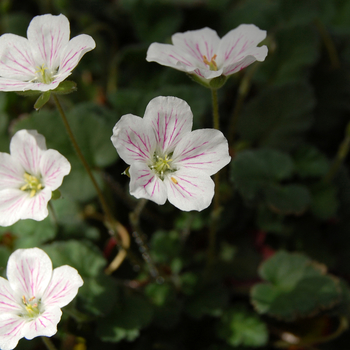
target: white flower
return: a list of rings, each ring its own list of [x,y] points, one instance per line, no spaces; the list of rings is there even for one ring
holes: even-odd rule
[[[213,78],[232,75],[256,61],[264,61],[268,51],[266,46],[256,47],[266,36],[266,31],[260,29],[254,25],[243,24],[228,32],[221,40],[215,31],[207,27],[199,30],[189,31],[182,33],[177,33],[172,36],[173,45],[156,43],[152,43],[147,52],[147,61],[151,61],[186,72],[195,76],[204,83],[208,83]]]
[[[75,37],[69,41],[70,31],[70,27],[68,19],[63,15],[54,16],[49,14],[34,17],[30,23],[27,32],[28,39],[14,34],[3,34],[0,38],[0,91],[16,91],[35,90],[46,91],[54,89],[64,80],[69,76],[84,54],[89,51],[95,48],[95,42],[91,36],[83,34]]]
[[[130,167],[129,171],[130,177],[130,193],[137,198],[144,198],[149,199],[159,204],[164,204],[167,198],[175,206],[184,211],[196,210],[201,211],[209,206],[214,194],[214,183],[210,177],[231,161],[228,152],[228,142],[220,131],[213,129],[202,129],[191,132],[193,116],[189,106],[185,101],[175,97],[157,97],[150,101],[142,118],[129,114],[122,117],[114,127],[111,139],[120,156]]]
[[[34,130],[20,130],[12,137],[10,145],[10,154],[4,153],[0,153],[0,226],[9,226],[21,219],[26,219],[30,218],[39,221],[48,216],[47,203],[51,199],[52,191],[56,190],[61,184],[65,175],[69,174],[71,167],[67,159],[55,150],[46,148],[45,138]]]
[[[83,285],[83,281],[76,269],[66,265],[53,269],[51,260],[45,252],[38,248],[33,248],[29,249],[20,249],[15,251],[9,258],[7,268],[7,279],[0,277],[0,348],[3,350],[10,350],[16,347],[17,343],[21,338],[32,339],[38,336],[53,336],[57,331],[57,325],[60,320],[62,313],[61,308],[71,302],[78,292],[78,288]]]

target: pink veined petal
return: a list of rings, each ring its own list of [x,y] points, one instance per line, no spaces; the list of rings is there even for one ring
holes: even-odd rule
[[[69,174],[70,170],[71,170],[71,166],[68,160],[56,150],[48,149],[50,150],[45,151],[42,156],[40,162],[40,172],[43,179],[43,184],[45,187],[49,187],[52,192],[59,187],[62,183],[64,176]]]
[[[38,336],[45,336],[50,337],[57,333],[57,325],[61,319],[62,311],[58,308],[54,308],[46,311],[37,318],[31,321],[26,323],[26,324],[23,328],[23,335],[26,339],[30,340]]]
[[[94,49],[96,45],[94,39],[90,36],[85,34],[81,34],[71,39],[65,47],[60,54],[59,70],[57,75],[61,81],[71,74],[71,72],[77,65],[84,54]]]
[[[22,214],[26,207],[27,203],[27,198],[28,194],[25,192],[18,189],[5,189],[0,191],[0,226],[9,226],[21,219]]]
[[[223,75],[228,76],[233,74],[241,70],[250,65],[256,61],[256,59],[254,56],[250,55],[238,62],[228,66],[224,68],[223,73]],[[263,49],[267,47],[264,47],[260,49]]]
[[[32,80],[35,76],[35,71],[36,71],[34,58],[33,58],[30,45],[27,39],[17,35],[13,34],[5,34],[0,37],[0,76],[4,78],[17,80],[23,82]]]
[[[147,106],[143,120],[152,126],[154,131],[158,149],[167,154],[173,151],[175,147],[185,135],[187,135],[192,130],[193,115],[189,105],[184,100],[174,97],[166,97],[160,96],[151,100]]]
[[[14,188],[19,189],[24,183],[24,169],[16,159],[10,155],[6,153],[0,153],[0,191],[4,189],[10,188]]]
[[[52,277],[52,262],[46,253],[42,250],[38,248],[32,248],[30,249],[17,249],[9,258],[7,266],[7,277],[12,289],[20,298],[24,295],[27,300],[33,297],[41,298],[45,291]]]
[[[200,211],[208,207],[210,204],[214,195],[214,183],[210,177],[204,172],[199,170],[182,168],[171,174],[168,174],[164,181],[167,191],[168,201],[178,208],[183,211],[191,211],[193,210]]]
[[[7,313],[19,313],[17,312],[21,310],[21,308],[19,304],[18,296],[15,295],[8,281],[9,280],[3,279],[5,278],[0,277],[0,314]]]
[[[53,272],[52,278],[42,298],[43,304],[46,310],[59,307],[60,308],[65,306],[72,301],[77,294],[79,289],[84,283],[82,279],[77,270],[69,266],[65,265],[54,269]]]
[[[121,117],[121,118],[116,124],[113,129],[113,133],[111,140],[120,157],[129,165],[136,161],[141,161],[148,162],[153,156],[155,150],[156,144],[154,133],[150,124],[145,122],[142,118],[129,114]]]
[[[243,60],[248,56],[254,56],[254,60],[263,61],[267,54],[267,46],[259,47],[256,45],[266,38],[266,31],[260,29],[252,24],[249,25],[243,24],[227,33],[221,40],[218,52],[217,63],[219,67],[223,66],[225,75],[231,74],[233,73],[227,73],[226,67],[236,64]]]
[[[230,162],[231,158],[228,152],[228,142],[221,131],[213,129],[201,129],[190,132],[192,133],[184,136],[175,149],[173,156],[172,156],[174,164],[180,168],[195,170],[200,170],[209,175],[213,175]]]
[[[43,64],[50,69],[58,68],[60,61],[59,61],[61,52],[68,43],[69,42],[70,28],[68,19],[62,14],[55,16],[49,14],[38,16],[33,18],[28,27],[27,34],[28,40],[30,43],[35,61],[39,69]]]
[[[10,147],[11,156],[17,159],[25,170],[27,172],[31,175],[36,176],[40,176],[40,161],[46,147],[45,142],[45,138],[34,130],[20,130],[13,136],[11,140]]]
[[[166,189],[163,181],[150,170],[146,163],[140,162],[136,162],[131,165],[129,170],[130,176],[130,194],[137,198],[145,198],[151,200],[160,205],[164,204],[167,198]]]
[[[46,84],[38,82],[37,83],[31,82],[21,81],[13,79],[9,79],[0,77],[0,91],[8,92],[9,91],[24,91],[31,90],[46,91],[54,89],[58,86],[61,80],[58,79],[58,77],[53,81],[49,84]]]
[[[10,350],[14,349],[17,345],[18,341],[24,336],[23,333],[27,321],[20,317],[15,314],[9,313],[0,313],[0,349],[5,350]]]
[[[52,195],[52,190],[48,187],[46,187],[38,192],[32,197],[30,197],[30,192],[26,192],[27,197],[26,198],[20,219],[32,219],[37,221],[41,221],[48,216],[48,212],[47,205]]]
[[[215,30],[206,27],[199,30],[189,31],[182,33],[177,33],[172,36],[172,41],[174,46],[181,49],[194,58],[198,62],[197,67],[204,67],[203,56],[206,56],[209,62],[216,53],[220,42],[220,39]]]

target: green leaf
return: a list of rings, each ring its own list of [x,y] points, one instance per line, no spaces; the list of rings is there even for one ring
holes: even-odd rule
[[[268,340],[268,331],[265,323],[261,321],[257,315],[249,311],[242,305],[239,305],[231,308],[229,310],[225,311],[221,318],[217,328],[217,332],[220,338],[224,339],[229,345],[236,347],[240,345],[252,347],[257,347],[264,346]]]
[[[124,339],[131,341],[132,340],[139,336],[139,330],[147,326],[151,322],[153,315],[153,308],[146,299],[138,295],[120,295],[114,307],[109,315],[98,322],[96,333],[103,341],[114,342],[118,342]]]
[[[0,234],[10,233],[15,237],[14,242],[14,248],[17,249],[30,248],[38,246],[56,237],[56,228],[52,222],[51,218],[47,217],[42,221],[37,221],[29,219],[25,220],[21,220],[11,226],[7,227],[0,227]]]
[[[328,160],[326,156],[324,155],[313,146],[303,146],[298,149],[294,155],[294,164],[296,172],[299,176],[303,178],[314,177],[322,177],[328,172],[330,165]]]
[[[42,247],[50,257],[55,267],[67,264],[77,269],[79,273],[82,277],[98,277],[103,271],[103,269],[106,265],[106,261],[99,250],[95,246],[84,241],[69,240],[71,241],[57,242]]]
[[[228,295],[227,291],[223,286],[219,285],[208,285],[201,288],[195,293],[191,297],[188,301],[186,306],[186,310],[188,314],[194,318],[198,319],[205,315],[209,315],[217,317],[221,315],[228,303]]]
[[[68,94],[73,92],[77,90],[77,84],[73,81],[66,80],[62,82],[61,82],[58,87],[51,91],[54,93],[57,94]]]
[[[250,102],[246,106],[238,122],[238,130],[244,140],[262,147],[268,147],[286,150],[290,150],[298,146],[303,139],[305,133],[312,124],[313,119],[312,113],[315,103],[314,95],[310,86],[302,83],[296,84],[288,84],[283,86],[266,88]]]
[[[309,190],[305,186],[292,184],[283,186],[279,185],[272,185],[267,187],[264,191],[266,197],[266,201],[270,208],[274,211],[278,213],[285,214],[300,214],[304,212],[309,206],[311,202],[311,198]]]
[[[231,163],[232,177],[233,180],[236,184],[238,190],[246,199],[251,200],[269,185],[281,180],[291,177],[293,170],[293,163],[291,159],[288,155],[276,150],[264,149],[258,150],[246,150],[238,153]]]
[[[34,107],[37,111],[43,107],[49,100],[51,95],[51,91],[46,91],[39,96],[34,105]]]
[[[331,218],[336,215],[339,204],[338,196],[336,187],[332,183],[320,182],[315,184],[310,187],[312,197],[311,210],[314,215],[322,220],[326,220]]]
[[[260,277],[267,282],[256,284],[251,291],[251,300],[256,310],[260,313],[269,315],[287,321],[292,321],[299,317],[306,317],[332,307],[339,302],[341,295],[341,291],[339,285],[339,281],[330,275],[327,275],[324,266],[313,262],[305,256],[300,254],[293,254],[282,251],[276,253],[273,257],[263,263],[259,270]]]
[[[156,263],[170,263],[175,258],[179,256],[181,249],[181,245],[180,238],[178,232],[174,231],[167,232],[163,231],[158,231],[153,234],[150,243],[150,249],[151,255]]]

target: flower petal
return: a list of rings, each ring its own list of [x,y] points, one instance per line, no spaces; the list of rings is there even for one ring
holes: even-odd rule
[[[61,81],[71,74],[71,72],[77,65],[84,54],[94,49],[96,45],[94,39],[90,36],[85,34],[81,34],[71,39],[69,42],[60,54],[60,65],[59,70],[57,74],[58,79]]]
[[[72,301],[77,294],[79,289],[84,283],[82,279],[77,270],[69,266],[65,265],[54,269],[53,272],[52,278],[42,298],[42,301],[46,310],[52,307],[58,307],[60,308],[65,306]]]
[[[50,337],[57,333],[57,325],[61,319],[62,311],[58,308],[54,308],[46,311],[37,318],[27,323],[23,329],[23,335],[26,339],[30,340],[38,336],[45,336]]]
[[[30,249],[19,249],[12,253],[8,261],[7,270],[7,277],[13,291],[20,297],[24,296],[28,299],[34,296],[37,298],[41,298],[45,291],[52,277],[52,263],[48,255],[42,250],[38,248],[32,248]]]
[[[29,41],[25,38],[14,34],[5,34],[0,37],[0,76],[4,78],[13,79],[24,82],[32,80],[35,76],[35,62],[32,53]]]
[[[19,304],[18,303],[18,298],[14,293],[8,281],[9,280],[3,279],[5,278],[0,277],[0,314],[7,313],[5,312],[12,313],[22,310]]]
[[[264,61],[267,54],[267,46],[257,47],[257,44],[266,38],[266,31],[260,29],[252,24],[249,25],[243,24],[227,33],[221,40],[218,52],[217,65],[224,67],[223,74],[228,75],[232,74],[254,62],[255,60]]]
[[[48,216],[48,212],[47,205],[52,196],[52,192],[49,187],[45,187],[44,189],[37,193],[31,198],[29,192],[26,192],[26,201],[23,205],[23,208],[20,219],[32,219],[37,221],[41,221]]]
[[[18,189],[5,189],[0,192],[0,226],[9,226],[21,219],[22,214],[25,209],[27,204],[26,202],[28,194]]]
[[[59,85],[60,81],[57,79],[53,81],[49,84],[47,84],[39,82],[36,83],[32,82],[21,81],[13,79],[8,79],[0,77],[0,91],[5,91],[3,92],[12,91],[25,91],[29,90],[46,91],[54,89]]]
[[[25,171],[34,176],[40,176],[40,160],[42,156],[44,150],[46,150],[45,138],[34,130],[20,130],[13,136],[11,140],[10,147],[11,156],[18,159]]]
[[[28,40],[32,48],[33,55],[38,68],[42,67],[43,64],[50,69],[58,68],[60,61],[60,54],[69,41],[70,30],[68,18],[62,14],[55,16],[49,14],[38,16],[33,18],[28,27],[27,34]]]
[[[214,195],[214,183],[208,174],[202,171],[194,169],[187,169],[183,168],[169,175],[163,180],[166,187],[169,202],[178,208],[183,211],[190,211],[195,210],[200,211],[208,207],[210,204]]]
[[[151,200],[160,205],[164,204],[167,198],[166,189],[163,181],[150,170],[146,163],[140,162],[136,162],[131,164],[129,172],[130,174],[130,194],[138,198],[145,198]]]
[[[129,165],[136,161],[143,161],[147,162],[153,155],[156,145],[154,134],[152,127],[141,118],[130,114],[121,117],[121,118],[113,128],[113,133],[111,140],[121,158]]]
[[[40,172],[43,179],[43,184],[45,187],[49,187],[51,191],[56,190],[62,183],[64,175],[68,175],[71,169],[71,166],[68,160],[56,150],[48,149],[50,150],[45,151],[42,156],[40,160]]]
[[[155,135],[158,149],[160,147],[161,152],[167,154],[174,151],[175,147],[186,134],[190,133],[192,128],[193,114],[188,104],[183,100],[176,97],[166,97],[160,96],[151,100],[147,106],[143,120],[152,125]]]
[[[10,155],[6,153],[0,153],[0,190],[11,188],[15,188],[19,189],[24,182],[24,169],[16,159]]]
[[[172,36],[172,41],[175,47],[184,50],[187,54],[191,56],[204,66],[203,57],[204,55],[210,61],[214,54],[215,55],[220,42],[220,39],[215,30],[206,27],[199,30],[189,31],[182,33],[177,33]]]
[[[22,318],[16,315],[9,313],[0,313],[0,348],[3,350],[10,350],[14,349],[17,345],[18,341],[24,336],[23,331],[26,325],[26,321]]]
[[[228,144],[227,140],[219,130],[211,129],[198,129],[184,136],[175,149],[173,156],[173,163],[182,169],[183,168],[203,171],[210,176],[214,174],[230,162],[231,158],[228,152]]]

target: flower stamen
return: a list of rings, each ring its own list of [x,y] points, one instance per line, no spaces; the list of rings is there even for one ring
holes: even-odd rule
[[[21,187],[20,186],[20,190],[25,191],[30,191],[30,197],[33,197],[36,193],[44,188],[42,184],[38,178],[25,172],[24,177],[24,179],[26,183]]]
[[[217,65],[215,61],[217,57],[216,53],[215,56],[214,54],[209,62],[207,58],[204,54],[203,57],[203,62],[207,65],[208,65],[210,70],[215,71],[217,71],[218,70]]]
[[[173,177],[171,177],[171,181],[175,184],[178,184],[178,181]]]
[[[170,164],[173,160],[171,157],[172,153],[169,155],[165,155],[164,158],[163,158],[156,154],[154,154],[153,159],[153,163],[150,167],[150,169],[154,170],[160,178],[162,180],[164,180],[164,174],[167,172],[172,172],[174,171]]]
[[[31,81],[38,81],[46,84],[50,84],[54,79],[55,76],[49,73],[48,70],[48,66],[47,68],[43,63],[41,67],[37,66],[37,70],[35,71],[36,77]]]
[[[39,298],[38,304],[37,302],[36,302],[32,304],[31,302],[37,298],[34,296],[27,300],[26,299],[26,298],[23,294],[22,299],[22,303],[23,303],[26,314],[22,314],[19,316],[31,318],[36,318],[40,313],[40,306],[41,302]]]

